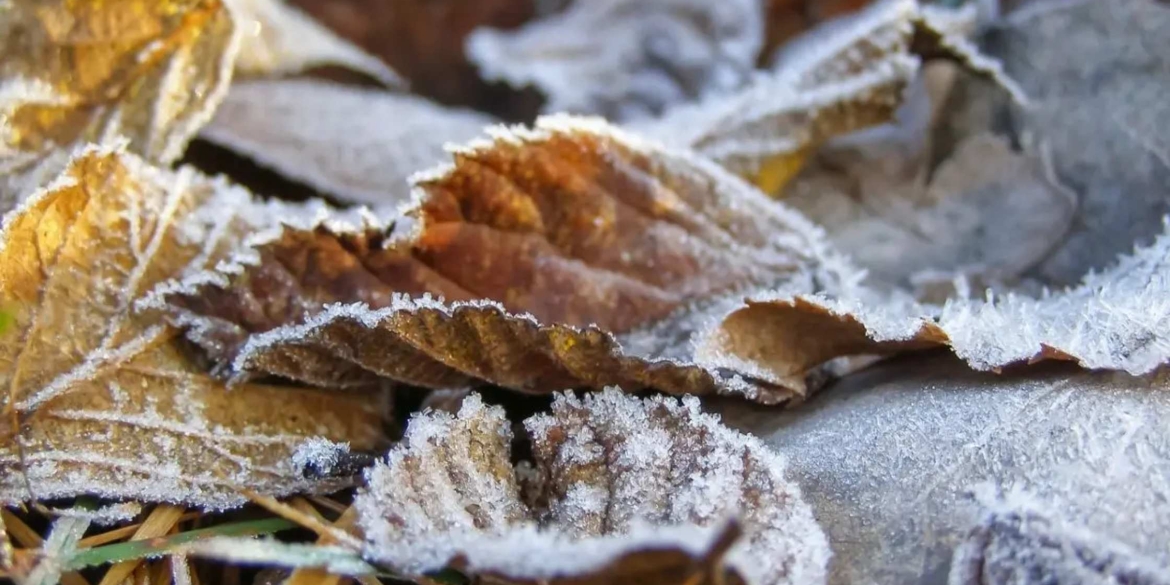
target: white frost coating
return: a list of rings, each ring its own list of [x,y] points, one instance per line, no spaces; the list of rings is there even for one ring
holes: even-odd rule
[[[209,124],[201,130],[202,138],[251,158],[259,164],[342,200],[392,208],[406,200],[409,189],[407,178],[416,171],[433,166],[445,158],[444,143],[464,142],[478,135],[483,127],[494,122],[491,117],[471,111],[439,106],[419,98],[308,80],[260,80],[235,83]]]
[[[367,75],[390,87],[403,85],[404,81],[380,60],[346,41],[299,10],[286,4],[284,0],[230,0],[228,4],[242,32],[242,45],[235,65],[237,72],[247,75],[266,75],[275,76],[298,73],[314,67],[333,65],[344,67]]]
[[[954,353],[978,370],[990,370],[1031,360],[1050,349],[1070,357],[1085,368],[1119,370],[1135,375],[1146,374],[1170,360],[1170,231],[1165,231],[1149,247],[1139,248],[1106,271],[1087,275],[1079,286],[1034,298],[1009,293],[997,298],[989,291],[986,300],[968,299],[949,300],[943,307],[920,305],[902,299],[871,294],[855,297],[831,298],[819,295],[800,298],[824,307],[835,315],[856,318],[875,342],[909,339],[930,323],[945,331]],[[776,295],[770,298],[783,300],[787,295]]]
[[[360,558],[354,550],[342,546],[315,544],[287,543],[265,538],[256,539],[225,537],[215,537],[179,548],[183,553],[191,557],[213,559],[238,564],[269,567],[276,566],[289,569],[308,568],[318,568],[326,570],[329,574],[352,576],[374,574],[376,570]]]
[[[658,113],[671,104],[734,89],[750,75],[763,42],[763,17],[761,0],[596,0],[574,3],[562,13],[540,19],[514,32],[480,28],[467,38],[467,54],[488,79],[502,80],[518,87],[533,85],[548,96],[544,111],[601,114],[618,121]]]
[[[555,397],[553,413],[531,417],[525,424],[534,441],[535,468],[512,469],[507,450],[511,435],[502,408],[485,406],[476,394],[468,397],[457,415],[431,411],[413,418],[403,443],[367,473],[368,487],[355,500],[370,556],[412,572],[437,570],[458,557],[471,572],[492,572],[519,579],[543,579],[589,573],[627,553],[650,549],[675,549],[699,556],[729,517],[738,516],[745,533],[726,559],[750,584],[823,583],[829,550],[797,487],[785,479],[785,460],[764,448],[755,438],[726,429],[716,417],[700,412],[697,399],[635,398],[614,389],[580,398],[565,393]],[[531,508],[523,501],[534,501],[533,489],[543,492],[547,507]],[[537,477],[519,487],[515,476]]]
[[[308,438],[296,448],[292,455],[292,468],[304,471],[311,470],[316,473],[325,476],[330,475],[332,471],[338,464],[350,451],[350,445],[346,443],[339,443],[320,437]]]

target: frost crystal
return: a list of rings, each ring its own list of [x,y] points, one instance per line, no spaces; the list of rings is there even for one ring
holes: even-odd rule
[[[521,473],[510,463],[508,423],[501,408],[485,407],[476,394],[468,397],[457,415],[431,411],[412,420],[403,443],[367,473],[368,488],[356,498],[369,556],[413,572],[436,570],[451,564],[471,572],[493,574],[522,581],[622,571],[620,559],[631,554],[652,558],[660,550],[675,550],[693,558],[704,555],[716,528],[737,517],[746,535],[727,555],[728,565],[751,584],[822,583],[829,550],[797,487],[785,480],[783,459],[762,447],[755,439],[726,429],[712,416],[700,413],[697,399],[634,398],[612,389],[580,398],[567,394],[557,395],[550,414],[536,416],[524,422],[533,442],[534,467]]]
[[[308,477],[325,477],[330,475],[344,456],[348,455],[350,451],[349,443],[337,443],[321,437],[312,437],[303,442],[292,454],[292,464],[295,469],[301,470],[302,474]]]

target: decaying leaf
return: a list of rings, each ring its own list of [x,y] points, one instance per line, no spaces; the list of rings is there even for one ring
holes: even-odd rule
[[[208,269],[227,256],[243,237],[271,222],[271,215],[291,215],[287,207],[257,205],[244,190],[200,177],[186,167],[174,172],[160,170],[121,150],[91,147],[76,155],[64,175],[5,217],[0,248],[0,305],[11,313],[12,324],[0,337],[0,401],[5,415],[0,423],[0,500],[6,503],[90,493],[113,498],[181,502],[217,508],[241,502],[241,487],[277,494],[313,487],[293,470],[289,457],[305,439],[316,436],[352,443],[355,448],[373,448],[381,438],[381,403],[376,392],[328,393],[313,390],[244,385],[229,391],[186,356],[178,333],[154,310],[135,310],[136,301],[165,280]]]
[[[445,161],[444,143],[464,143],[479,135],[494,119],[468,110],[445,108],[419,98],[306,80],[237,82],[200,136],[210,142],[250,157],[258,163],[339,199],[392,208],[409,200],[409,175]]]
[[[401,85],[401,79],[387,65],[341,38],[302,12],[286,4],[284,0],[229,0],[242,32],[242,45],[235,65],[238,72],[247,75],[277,75],[297,73],[316,67],[338,66],[362,73],[388,86]]]
[[[975,19],[972,11],[955,12],[920,6],[916,0],[883,0],[854,15],[814,32],[781,55],[769,71],[757,75],[750,84],[738,92],[675,108],[660,118],[638,127],[641,131],[668,144],[688,146],[757,184],[767,193],[777,193],[800,169],[810,152],[834,137],[892,120],[905,90],[918,73],[923,58],[944,57],[957,60],[972,70],[996,80],[1008,93],[1022,100],[1022,92],[1003,73],[998,63],[980,55],[965,39],[952,33],[955,19]]]
[[[219,0],[195,0],[86,2],[14,0],[0,9],[0,121],[0,210],[7,210],[19,199],[51,180],[62,168],[73,146],[116,136],[129,138],[131,150],[151,161],[168,162],[179,156],[187,140],[208,118],[226,90],[239,43],[237,29],[226,6]]]
[[[762,59],[767,59],[781,46],[822,22],[843,16],[857,11],[870,4],[873,0],[765,0],[765,42],[760,55]]]
[[[321,385],[367,384],[374,375],[435,388],[459,387],[476,378],[532,393],[567,387],[652,387],[673,393],[734,392],[767,402],[782,402],[807,391],[803,376],[744,380],[737,372],[694,363],[690,335],[743,297],[735,293],[752,286],[779,286],[794,293],[847,290],[856,278],[850,266],[824,246],[819,230],[708,161],[641,141],[597,121],[554,117],[541,120],[534,131],[498,130],[495,140],[456,152],[454,165],[417,178],[418,201],[389,231],[343,233],[328,229],[290,230],[243,256],[220,277],[196,279],[170,292],[176,319],[215,360],[242,374],[274,374]]]
[[[467,39],[468,56],[488,79],[505,81],[517,87],[534,86],[546,96],[545,112],[603,115],[612,120],[627,120],[660,113],[672,104],[732,90],[742,85],[752,72],[764,38],[761,0],[726,0],[718,3],[701,0],[599,0],[573,3],[563,12],[531,22],[517,31],[479,29]]]
[[[556,396],[550,412],[524,421],[532,442],[533,462],[514,467],[510,455],[511,429],[500,407],[486,407],[476,394],[468,397],[457,415],[429,411],[412,419],[404,441],[367,473],[368,486],[354,501],[367,541],[367,557],[411,574],[451,567],[508,583],[823,583],[829,550],[797,487],[786,481],[784,459],[765,449],[754,438],[727,430],[715,417],[700,412],[696,398],[633,398],[613,389],[580,398],[567,393]],[[732,545],[724,539],[712,539],[720,525],[735,517],[745,536]]]
[[[520,25],[534,15],[538,2],[534,0],[481,0],[470,2],[463,0],[291,0],[291,4],[300,8],[344,38],[380,58],[409,81],[413,92],[444,104],[468,106],[502,115],[521,113],[510,111],[517,106],[509,95],[484,83],[466,58],[464,46],[466,36],[481,25],[507,29]]]
[[[965,541],[955,552],[949,579],[949,585],[1029,585],[1054,582],[1084,585],[1102,585],[1120,583],[1139,585],[1170,585],[1170,568],[1142,556],[1123,544],[1112,542],[1083,528],[1055,520],[1032,503],[1016,502],[1021,496],[1013,495],[1009,503],[996,502],[983,521],[970,532]]]

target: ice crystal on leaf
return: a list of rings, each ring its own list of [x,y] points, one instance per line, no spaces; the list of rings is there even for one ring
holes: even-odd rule
[[[485,406],[476,394],[467,398],[457,415],[429,411],[413,418],[404,441],[368,473],[368,486],[356,500],[370,558],[414,573],[449,567],[514,583],[553,582],[600,583],[607,579],[635,579],[658,583],[822,583],[829,553],[825,541],[797,487],[785,480],[783,459],[762,447],[755,439],[726,429],[713,416],[701,413],[696,399],[634,398],[612,389],[580,398],[566,393],[556,396],[550,413],[534,416],[525,422],[534,454],[531,470],[519,476],[510,459],[511,430],[501,408]],[[740,524],[744,536],[727,549],[718,537],[729,535],[722,527],[732,519]]]
[[[689,334],[699,329],[745,287],[782,285],[793,292],[832,291],[842,295],[856,277],[848,265],[825,246],[817,228],[711,163],[686,152],[673,151],[619,131],[599,121],[554,116],[538,122],[536,130],[496,130],[494,140],[455,151],[455,164],[416,177],[417,200],[387,233],[341,233],[327,229],[288,230],[270,242],[258,242],[254,254],[219,282],[205,282],[171,297],[177,321],[194,329],[192,337],[215,359],[245,374],[275,374],[321,385],[361,385],[375,375],[440,389],[467,384],[471,377],[534,393],[564,387],[652,387],[675,393],[737,392],[768,402],[783,401],[806,392],[802,374],[752,382],[693,362]],[[648,344],[647,328],[671,329],[670,336]]]
[[[226,257],[242,238],[271,221],[271,214],[290,214],[290,206],[264,207],[239,188],[199,176],[187,167],[174,172],[157,169],[121,150],[92,147],[79,152],[68,165],[66,173],[5,217],[0,248],[0,304],[11,314],[12,324],[0,336],[0,401],[4,413],[0,451],[0,500],[10,502],[85,494],[220,507],[240,502],[241,487],[279,494],[313,487],[290,466],[289,457],[305,438],[318,435],[370,448],[381,440],[379,401],[376,394],[331,394],[313,390],[244,385],[229,392],[184,353],[177,335],[156,310],[138,308],[137,301],[165,280],[204,271]]]

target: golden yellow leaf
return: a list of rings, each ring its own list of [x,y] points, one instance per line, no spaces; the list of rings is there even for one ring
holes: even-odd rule
[[[485,406],[478,395],[468,396],[457,414],[430,411],[412,419],[404,440],[366,474],[368,486],[354,499],[369,558],[413,575],[450,566],[492,582],[577,584],[624,583],[685,584],[749,583],[759,585],[823,583],[829,551],[826,540],[796,485],[787,479],[784,460],[752,437],[727,429],[717,417],[700,412],[698,400],[661,397],[639,399],[612,389],[578,398],[569,393],[556,395],[550,411],[523,421],[532,456],[516,465],[511,457],[512,427],[502,408]],[[730,520],[738,523],[744,537],[722,528]]]
[[[350,443],[356,448],[374,447],[381,438],[379,395],[368,393],[326,393],[303,389],[245,385],[229,390],[189,359],[175,332],[155,309],[135,307],[146,293],[164,281],[211,267],[277,211],[255,204],[243,189],[207,179],[184,167],[176,172],[162,171],[125,152],[91,147],[70,161],[66,173],[6,217],[0,244],[0,306],[8,307],[12,323],[0,336],[0,404],[4,412],[0,454],[0,500],[10,502],[93,493],[105,496],[221,507],[243,501],[237,490],[245,487],[273,494],[309,488],[288,458],[306,438],[317,436]]]
[[[0,184],[0,209],[5,209],[59,172],[71,149],[77,145],[123,135],[130,140],[130,150],[152,161],[168,163],[180,155],[187,140],[206,121],[227,87],[238,45],[236,26],[221,0],[113,0],[94,3],[82,0],[13,0],[0,9],[0,120],[0,174],[7,175]]]

